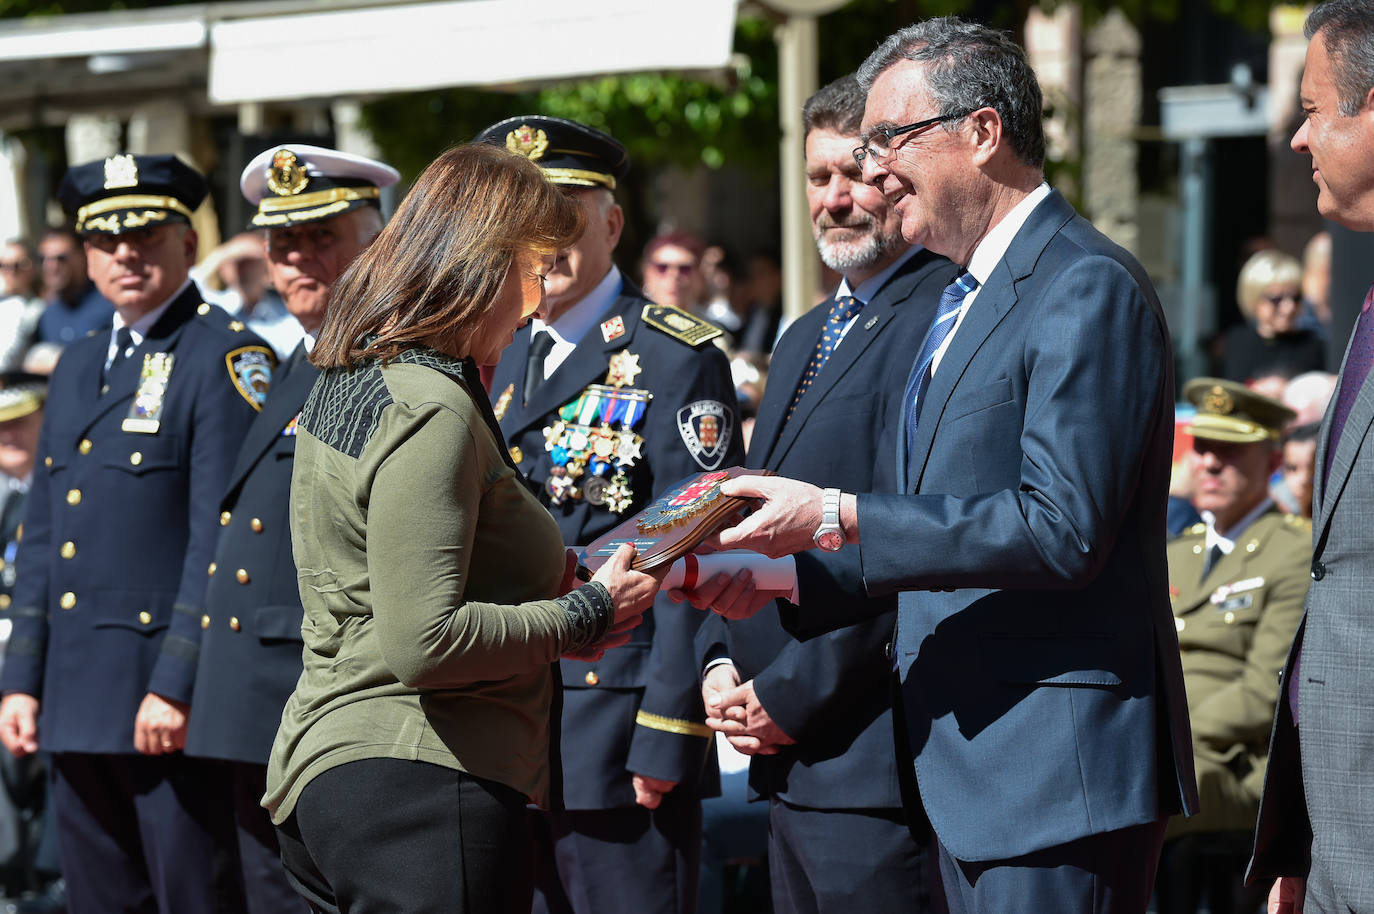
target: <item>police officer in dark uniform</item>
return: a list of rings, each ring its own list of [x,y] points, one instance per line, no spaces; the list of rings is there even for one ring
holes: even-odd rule
[[[265,230],[269,276],[306,335],[275,376],[271,394],[245,436],[219,507],[220,534],[200,623],[204,630],[186,746],[187,755],[226,760],[233,794],[239,856],[249,914],[305,910],[305,904],[285,878],[274,827],[259,801],[265,792],[266,766],[283,708],[302,669],[301,606],[288,517],[297,417],[319,372],[305,357],[324,318],[334,281],[381,230],[380,189],[396,183],[399,173],[378,161],[329,149],[294,143],[265,150],[247,165],[239,181],[243,194],[257,209],[252,226]]]
[[[52,791],[71,912],[160,911],[181,914],[215,910],[221,890],[213,876],[214,830],[222,796],[207,788],[206,763],[181,754],[200,641],[206,574],[218,529],[218,504],[239,444],[265,398],[275,360],[269,347],[222,311],[205,303],[188,274],[197,246],[189,217],[207,193],[204,177],[171,155],[118,155],[69,169],[57,193],[85,240],[91,279],[116,308],[114,327],[69,345],[53,374],[18,558],[19,574],[8,615],[14,623],[0,684],[0,738],[15,755],[45,749],[53,756]]]
[[[743,451],[728,361],[711,342],[721,330],[681,310],[648,302],[611,262],[624,220],[611,192],[630,167],[627,152],[613,137],[569,120],[522,115],[490,126],[477,137],[532,159],[585,208],[588,228],[575,246],[560,255],[546,282],[549,318],[520,331],[495,370],[492,385],[495,408],[512,457],[528,480],[539,487],[568,544],[585,545],[632,515],[659,493],[687,475],[741,463]],[[566,810],[549,814],[557,876],[546,867],[537,889],[535,910],[591,912],[694,912],[701,834],[700,797],[718,792],[718,777],[704,716],[692,643],[702,615],[661,597],[627,644],[594,663],[563,661],[562,759]]]

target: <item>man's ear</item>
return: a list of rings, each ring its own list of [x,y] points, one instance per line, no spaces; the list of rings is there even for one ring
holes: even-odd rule
[[[624,212],[620,205],[614,203],[607,209],[607,230],[610,241],[610,246],[613,250],[617,246],[625,224]]]
[[[1003,125],[999,113],[991,107],[984,107],[967,116],[973,132],[971,141],[974,145],[974,163],[979,166],[986,165],[1003,145]]]

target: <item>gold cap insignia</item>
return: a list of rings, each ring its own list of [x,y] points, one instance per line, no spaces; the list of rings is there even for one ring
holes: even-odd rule
[[[1218,385],[1213,387],[1203,398],[1202,406],[1205,412],[1217,415],[1227,415],[1234,411],[1235,405],[1231,395],[1222,387]]]
[[[104,190],[134,187],[138,186],[138,170],[133,154],[123,154],[106,158],[104,164],[104,173],[105,177]]]
[[[526,157],[532,161],[538,161],[548,149],[548,139],[544,130],[532,128],[527,125],[522,125],[506,135],[506,147],[510,152]]]
[[[281,149],[276,152],[272,159],[272,163],[268,170],[267,181],[269,189],[279,196],[287,196],[299,194],[308,186],[310,180],[304,165],[298,162],[296,155],[288,149]]]

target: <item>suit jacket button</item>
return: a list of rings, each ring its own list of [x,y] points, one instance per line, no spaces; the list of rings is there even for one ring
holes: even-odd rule
[[[250,527],[254,533],[260,533],[263,531],[264,527],[263,523],[260,518],[255,517],[250,520]]]
[[[237,570],[235,575],[237,580],[240,584],[246,584],[250,582],[250,577],[246,569],[241,568]]]
[[[143,457],[140,451],[135,451],[130,455],[129,460],[130,464],[134,466],[138,466],[142,463]]]
[[[233,631],[237,632],[241,630],[241,623],[237,616],[229,618],[229,626]]]
[[[886,659],[890,661],[893,658],[894,650],[892,641],[886,641],[883,646],[883,652]]]
[[[147,611],[141,611],[138,616],[140,623],[146,626],[150,624],[152,620],[152,615]]]
[[[76,554],[76,547],[73,541],[68,541],[63,543],[60,550],[60,554],[63,559],[72,559]]]
[[[217,562],[211,562],[208,567],[208,576],[213,576],[217,569]]]
[[[81,455],[87,455],[93,450],[93,443],[88,439],[82,439],[79,443],[78,450]]]
[[[60,607],[65,610],[72,610],[76,604],[76,595],[72,592],[64,592],[60,598],[59,603]]]
[[[1326,571],[1324,563],[1320,561],[1313,561],[1310,574],[1312,580],[1319,581],[1325,577]]]
[[[208,629],[211,622],[211,617],[207,614],[203,614],[201,620],[201,625],[202,629]]]
[[[221,526],[228,526],[231,520],[231,512],[225,511],[220,514],[220,522]]]
[[[588,671],[585,676],[584,679],[587,685],[595,686],[600,682],[598,674],[594,671]]]
[[[79,505],[82,499],[82,494],[80,489],[73,488],[69,490],[66,496],[66,501],[68,505],[73,506]]]

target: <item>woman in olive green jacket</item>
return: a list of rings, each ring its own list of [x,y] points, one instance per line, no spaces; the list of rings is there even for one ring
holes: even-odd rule
[[[519,478],[501,441],[476,365],[494,363],[519,326],[543,306],[543,272],[582,231],[581,210],[545,180],[534,163],[497,148],[470,145],[446,152],[423,173],[387,228],[339,281],[311,359],[323,371],[299,417],[291,502],[292,539],[303,604],[304,671],[285,709],[270,761],[265,802],[279,828],[284,863],[297,889],[320,911],[528,912],[530,899],[525,804],[548,802],[552,778],[550,718],[555,686],[550,665],[561,655],[592,656],[623,641],[657,591],[657,580],[628,568],[634,550],[628,546],[589,583],[576,589],[558,528]]]

